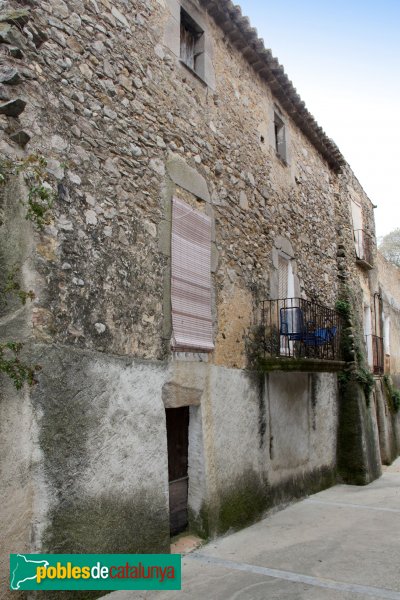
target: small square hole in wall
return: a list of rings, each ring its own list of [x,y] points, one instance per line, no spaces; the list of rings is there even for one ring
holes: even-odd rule
[[[203,73],[200,72],[199,57],[204,54],[204,31],[185,10],[181,9],[180,57],[183,63],[197,74],[203,77]]]
[[[279,115],[275,111],[274,116],[275,145],[276,151],[279,157],[285,162],[287,161],[286,136],[285,125],[283,121]]]

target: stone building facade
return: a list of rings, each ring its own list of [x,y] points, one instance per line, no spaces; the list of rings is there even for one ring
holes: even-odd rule
[[[399,330],[400,324],[400,268],[386,259],[383,255],[378,252],[378,275],[381,295],[382,325],[381,331],[384,342],[385,373],[392,376],[393,380],[398,388],[400,385],[400,365],[399,361],[400,351],[400,334]]]
[[[378,252],[377,257],[377,268],[379,288],[379,293],[375,297],[375,301],[380,314],[378,321],[378,331],[382,353],[382,358],[381,362],[384,374],[383,380],[377,382],[376,389],[377,416],[378,421],[381,458],[384,464],[390,464],[400,451],[400,427],[398,415],[392,409],[398,409],[400,397],[396,392],[400,386],[400,365],[399,361],[400,351],[400,269],[388,261]]]
[[[2,208],[1,269],[4,282],[13,272],[20,289],[35,295],[22,306],[18,295],[8,293],[1,320],[1,339],[22,341],[24,364],[40,366],[36,384],[19,390],[3,376],[0,408],[1,488],[3,560],[9,552],[169,552],[171,496],[182,493],[171,488],[171,458],[180,442],[186,447],[183,463],[188,526],[206,538],[252,522],[273,506],[335,483],[338,472],[348,481],[367,483],[380,474],[380,447],[376,400],[369,403],[356,377],[365,324],[379,288],[375,265],[373,207],[338,149],[315,122],[276,59],[266,50],[240,9],[227,0],[54,0],[0,2]],[[354,313],[342,328],[347,337],[346,354],[327,361],[258,361],[264,355],[262,302],[276,299],[288,296],[333,309],[339,299]],[[199,314],[187,286],[182,294],[182,257],[193,257],[195,290],[202,289]],[[184,237],[182,254],[174,254],[173,236]],[[343,392],[338,370],[354,383]],[[187,208],[181,215],[186,233],[179,234],[178,206]],[[371,239],[372,262],[364,253],[365,240]],[[45,209],[42,223],[31,193]],[[193,222],[204,228],[200,245]]]

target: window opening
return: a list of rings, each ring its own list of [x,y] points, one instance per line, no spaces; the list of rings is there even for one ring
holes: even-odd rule
[[[175,350],[195,350],[212,351],[214,347],[213,340],[213,327],[211,307],[211,218],[178,199],[174,197],[173,202],[172,225],[172,266],[171,289],[173,335],[172,345]]]
[[[197,59],[204,51],[199,47],[199,43],[205,33],[192,18],[182,9],[181,12],[181,27],[180,50],[180,58],[185,64],[187,66],[195,72],[198,71]]]
[[[276,151],[279,157],[286,162],[286,138],[285,125],[283,121],[275,111],[274,118],[275,142]]]

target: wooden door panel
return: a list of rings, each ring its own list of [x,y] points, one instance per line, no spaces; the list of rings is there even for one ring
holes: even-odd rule
[[[188,500],[188,477],[169,483],[169,495],[170,517],[170,529],[171,535],[176,535],[186,529],[188,521],[187,498]]]

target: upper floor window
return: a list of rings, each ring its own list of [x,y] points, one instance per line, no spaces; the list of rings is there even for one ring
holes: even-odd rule
[[[384,349],[385,355],[390,355],[390,316],[383,315],[383,331]]]
[[[352,199],[351,202],[351,210],[352,214],[354,238],[356,257],[359,264],[366,268],[372,268],[373,263],[374,241],[371,235],[367,232],[365,228],[362,208],[360,204]]]
[[[212,351],[214,347],[213,338],[213,324],[211,306],[211,218],[193,208],[175,197],[173,201],[172,224],[172,254],[171,277],[171,293],[173,336],[172,345],[174,350],[187,351]]]
[[[275,143],[275,148],[278,155],[286,164],[287,159],[286,136],[285,125],[282,119],[276,111],[274,114],[274,121]]]
[[[183,63],[199,75],[202,76],[199,61],[199,57],[204,54],[204,32],[201,28],[187,12],[181,9],[180,46],[180,57]]]
[[[292,262],[289,257],[280,254],[278,258],[278,298],[281,299],[294,298],[294,276],[293,271]]]

